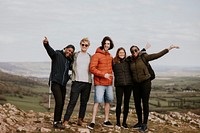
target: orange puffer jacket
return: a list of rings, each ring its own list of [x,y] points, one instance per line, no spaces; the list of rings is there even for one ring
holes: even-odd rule
[[[105,73],[112,74],[112,59],[113,59],[110,53],[104,51],[99,48],[97,48],[96,53],[92,56],[90,64],[90,71],[93,75],[94,73],[94,85],[98,85],[107,86],[112,85],[113,77],[111,76],[110,78],[111,80],[104,78]]]

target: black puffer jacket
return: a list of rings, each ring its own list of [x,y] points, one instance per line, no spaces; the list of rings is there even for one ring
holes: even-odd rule
[[[117,86],[133,85],[132,80],[131,73],[130,69],[129,64],[126,60],[125,58],[124,60],[120,61],[120,63],[113,64],[114,80],[114,85]]]
[[[71,64],[71,60],[70,58],[66,58],[63,52],[63,50],[57,50],[55,51],[52,47],[51,48],[49,44],[47,44],[43,46],[45,47],[45,48],[52,61],[51,64],[51,69],[50,78],[49,80],[57,83],[63,86],[67,86],[66,85],[69,79],[69,71]]]

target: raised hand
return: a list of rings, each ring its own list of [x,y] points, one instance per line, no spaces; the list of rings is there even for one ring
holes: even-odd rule
[[[145,50],[149,49],[151,46],[151,45],[148,41],[145,47]]]
[[[47,37],[45,35],[43,42],[44,45],[49,43]]]
[[[181,48],[177,45],[172,45],[167,49],[170,50],[174,48],[178,49]]]

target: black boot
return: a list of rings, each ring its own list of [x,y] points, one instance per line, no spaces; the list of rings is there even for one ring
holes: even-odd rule
[[[63,124],[62,126],[62,122],[58,121],[60,122],[54,122],[53,127],[59,129],[64,129],[65,128]]]

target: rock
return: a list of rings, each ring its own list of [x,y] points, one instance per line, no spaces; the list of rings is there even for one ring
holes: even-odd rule
[[[15,131],[20,132],[24,131],[25,133],[25,131],[24,127],[20,126],[16,128],[18,129]]]
[[[85,127],[91,120],[92,115],[91,113],[87,113],[85,117],[83,126],[81,127],[77,125],[77,115],[73,115],[70,120],[72,121],[72,122],[67,129],[66,127],[65,130],[53,129],[52,127],[53,117],[53,113],[45,112],[46,113],[39,112],[35,112],[32,110],[26,112],[17,108],[17,107],[9,103],[7,103],[3,105],[0,105],[0,132],[2,133],[15,132],[59,132],[82,133],[88,133],[91,131]],[[185,113],[175,112],[171,112],[167,114],[162,114],[155,112],[150,112],[149,117],[149,133],[152,132],[156,133],[165,132],[200,132],[200,116],[191,112]],[[112,128],[102,127],[102,123],[104,120],[104,115],[100,114],[99,113],[96,117],[95,133],[96,131],[97,133],[104,132],[110,132],[108,133],[117,132],[139,132],[138,130],[134,130],[130,128],[126,130],[121,129],[121,131],[114,128]],[[129,116],[128,117],[127,124],[130,125],[134,123],[136,123],[136,114],[134,110],[130,110]],[[114,126],[116,121],[115,114],[113,113],[109,115],[109,121],[110,119]],[[123,113],[121,116],[121,121],[123,118]],[[164,127],[165,128],[160,128],[160,127]]]
[[[41,127],[40,132],[51,132],[51,129],[47,128]]]

